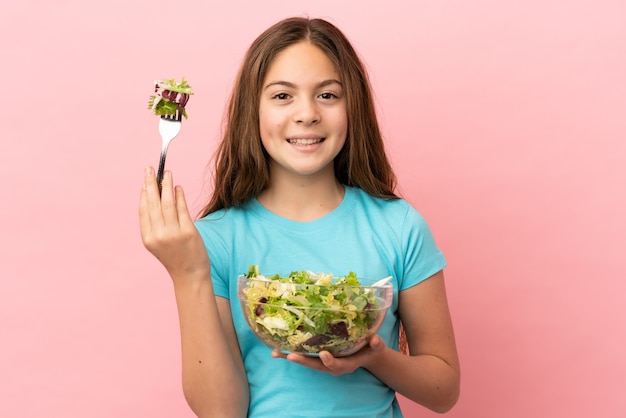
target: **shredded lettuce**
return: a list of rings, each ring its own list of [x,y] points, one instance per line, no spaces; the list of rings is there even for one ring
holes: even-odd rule
[[[175,115],[177,111],[181,110],[183,117],[188,118],[185,107],[190,95],[193,95],[193,91],[184,77],[178,82],[174,79],[155,80],[155,93],[149,98],[148,109],[152,110],[155,114],[160,116],[167,115]]]
[[[248,280],[242,290],[242,296],[247,302],[247,309],[245,313],[250,324],[256,325],[266,342],[277,343],[286,351],[309,353],[317,353],[323,350],[339,353],[366,339],[371,333],[370,328],[376,324],[386,307],[371,289],[362,286],[355,273],[351,272],[345,276],[334,279],[332,274],[295,271],[284,277],[276,275],[266,277],[260,274],[258,265],[251,265],[245,275]]]

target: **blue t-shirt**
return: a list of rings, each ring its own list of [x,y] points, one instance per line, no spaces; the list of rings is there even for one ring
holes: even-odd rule
[[[378,333],[388,346],[397,349],[399,328],[397,313],[398,292],[415,285],[441,270],[445,265],[444,257],[436,245],[430,230],[422,216],[403,199],[386,200],[374,198],[358,188],[346,187],[344,199],[336,209],[319,219],[309,222],[297,222],[279,216],[265,209],[255,198],[238,208],[231,208],[210,214],[195,222],[209,253],[215,295],[230,299],[232,315],[248,378],[250,393],[249,418],[256,418],[325,418],[345,418],[402,417],[394,391],[362,367],[351,374],[335,376],[271,357],[271,350],[255,337],[246,322],[237,295],[237,276],[246,273],[250,264],[259,264],[261,273],[287,275],[293,271],[308,270],[341,276],[353,271],[361,278],[380,279],[391,275],[394,289],[393,302]]]

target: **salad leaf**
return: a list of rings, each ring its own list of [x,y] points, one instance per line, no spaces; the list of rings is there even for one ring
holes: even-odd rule
[[[247,278],[252,278],[256,277],[260,275],[259,266],[257,265],[250,265],[248,269],[248,273],[246,275]]]
[[[277,274],[269,277],[260,274],[258,265],[250,265],[245,276],[248,280],[242,290],[242,296],[247,302],[245,314],[250,324],[255,327],[269,343],[276,343],[282,348],[293,352],[316,353],[325,350],[338,353],[366,340],[372,333],[371,329],[384,315],[386,307],[371,288],[362,287],[355,273],[351,272],[345,276],[334,279],[332,274],[316,273],[309,271],[293,271],[286,277],[281,277]]]
[[[176,92],[188,94],[193,94],[193,90],[183,76],[179,84],[175,79],[156,80],[155,84],[161,84],[162,88],[165,89]]]
[[[190,96],[194,92],[183,77],[179,83],[174,79],[155,80],[155,93],[149,98],[148,109],[152,110],[155,114],[160,116],[165,115],[174,115],[177,111],[181,111],[183,116],[187,119],[188,117],[185,108]]]

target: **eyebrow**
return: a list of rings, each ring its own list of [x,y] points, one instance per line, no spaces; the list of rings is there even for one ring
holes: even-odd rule
[[[297,86],[293,83],[287,81],[279,80],[278,81],[274,81],[267,84],[264,88],[264,90],[269,88],[273,86],[283,86],[289,88],[296,88]],[[337,85],[342,86],[341,82],[335,79],[329,79],[321,82],[316,85],[316,88],[322,88],[334,84],[339,84]]]

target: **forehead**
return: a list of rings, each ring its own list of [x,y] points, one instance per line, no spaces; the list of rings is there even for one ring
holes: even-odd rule
[[[290,46],[278,53],[269,65],[264,82],[264,84],[281,80],[292,82],[313,80],[311,81],[317,81],[331,79],[335,79],[339,80],[339,74],[333,63],[327,55],[318,47],[308,42],[303,41]]]

